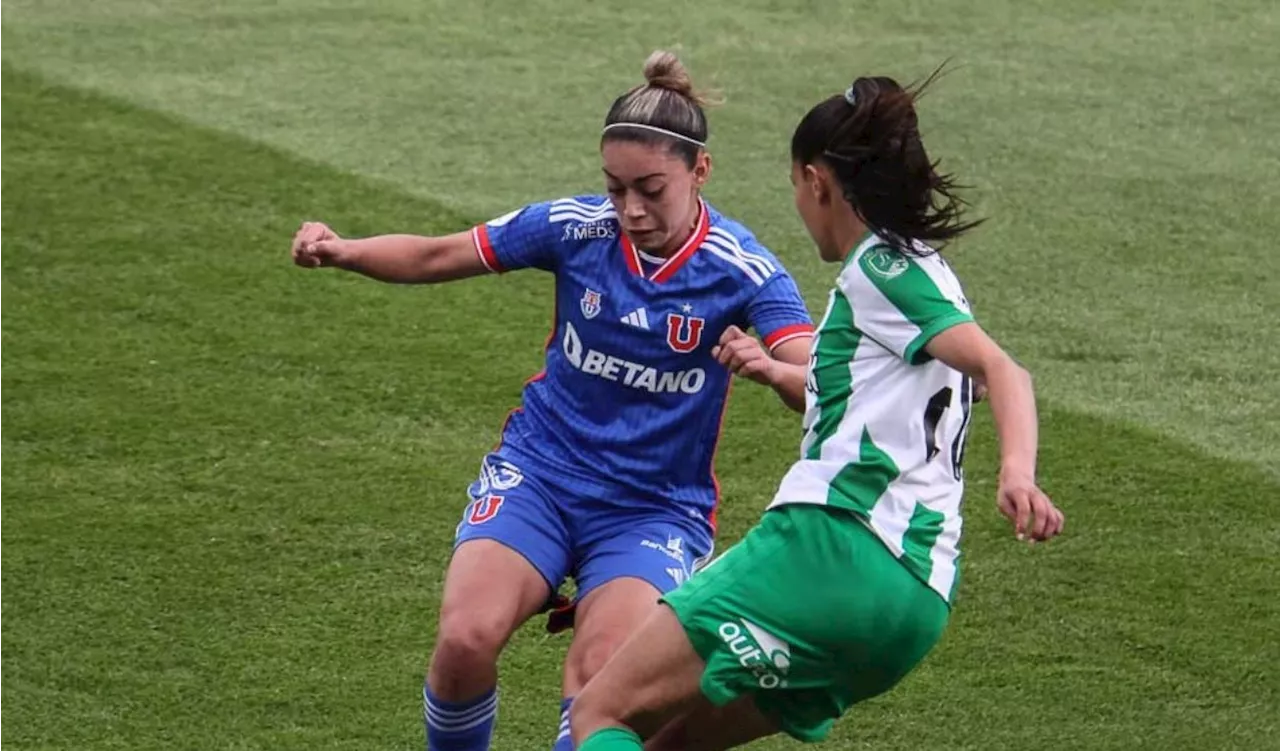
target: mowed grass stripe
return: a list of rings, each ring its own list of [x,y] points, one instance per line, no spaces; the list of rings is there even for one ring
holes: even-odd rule
[[[1268,246],[1280,227],[1274,204],[1280,145],[1261,124],[1279,120],[1280,54],[1280,4],[1260,0],[1062,3],[990,0],[960,4],[781,3],[767,0],[696,4],[600,2],[568,8],[548,0],[470,4],[392,0],[357,5],[326,0],[223,0],[216,4],[100,0],[90,9],[70,0],[13,0],[5,7],[7,58],[55,77],[377,179],[473,213],[498,215],[526,200],[600,188],[596,151],[600,121],[613,96],[638,82],[641,62],[653,47],[678,45],[698,83],[724,90],[726,103],[710,112],[716,170],[707,192],[720,209],[746,220],[790,264],[813,305],[824,302],[831,271],[810,264],[809,241],[787,198],[786,139],[807,107],[864,73],[916,79],[950,57],[955,69],[921,104],[921,126],[931,154],[973,189],[966,194],[991,222],[949,252],[983,320],[1024,360],[1036,366],[1042,391],[1062,405],[1151,426],[1226,458],[1252,460],[1280,480],[1280,426],[1266,406],[1280,401],[1280,320],[1267,306],[1280,297],[1280,259]]]
[[[97,97],[55,87],[5,68],[5,369],[5,687],[11,691],[9,743],[19,746],[146,748],[420,747],[416,701],[449,544],[471,478],[526,375],[539,367],[549,308],[547,279],[532,274],[424,290],[389,287],[294,269],[287,260],[287,242],[300,218],[321,216],[355,234],[393,225],[409,231],[447,232],[468,224],[438,206]],[[557,659],[535,641],[517,644],[508,671],[534,686]],[[530,723],[553,735],[559,708],[531,706]]]
[[[550,288],[546,277],[531,273],[425,289],[403,289],[290,268],[283,252],[299,218],[321,217],[354,234],[390,229],[443,233],[469,222],[427,202],[245,142],[4,69],[5,178],[4,327],[4,643],[10,743],[16,748],[420,748],[417,692],[461,493],[526,375],[540,364]],[[846,748],[1226,748],[1259,746],[1276,731],[1275,639],[1280,487],[1253,467],[1213,459],[1154,434],[1046,406],[1042,476],[1070,515],[1068,538],[1038,550],[1016,546],[990,506],[995,451],[990,426],[980,409],[971,451],[967,567],[953,626],[941,648],[895,693],[856,712],[837,733]],[[797,422],[760,389],[737,389],[719,465],[728,496],[723,545],[754,521],[795,452]],[[505,662],[498,748],[545,749],[554,735],[562,639],[546,640],[533,625],[520,634]]]

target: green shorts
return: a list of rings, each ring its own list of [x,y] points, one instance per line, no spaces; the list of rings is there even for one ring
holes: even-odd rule
[[[850,512],[806,503],[773,508],[739,543],[662,600],[674,611],[706,667],[701,680],[702,693],[719,707],[742,695],[753,695],[757,706],[791,737],[808,742],[824,739],[833,724],[851,705],[887,691],[912,670],[941,637],[950,613],[943,599],[907,570],[864,523]]]

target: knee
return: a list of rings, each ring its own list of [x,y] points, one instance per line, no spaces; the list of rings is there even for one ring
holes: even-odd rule
[[[602,670],[610,658],[622,645],[628,635],[621,631],[599,633],[584,641],[570,652],[568,669],[583,687],[597,674]]]
[[[450,674],[467,673],[490,668],[496,664],[500,651],[510,635],[510,629],[500,622],[470,614],[456,614],[444,613],[441,620],[432,662],[433,668]]]

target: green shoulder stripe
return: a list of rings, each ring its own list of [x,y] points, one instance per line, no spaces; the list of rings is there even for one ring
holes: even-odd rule
[[[947,328],[963,322],[973,321],[972,316],[955,305],[938,287],[925,269],[914,259],[886,245],[881,244],[870,247],[858,257],[859,268],[865,276],[904,317],[921,330],[921,334],[912,341],[904,354],[906,361],[918,365],[930,358],[922,349],[931,338]]]

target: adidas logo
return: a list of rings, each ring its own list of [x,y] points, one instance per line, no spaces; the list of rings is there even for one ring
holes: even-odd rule
[[[628,325],[647,330],[650,328],[646,309],[642,307],[635,310],[620,318],[621,322]]]

